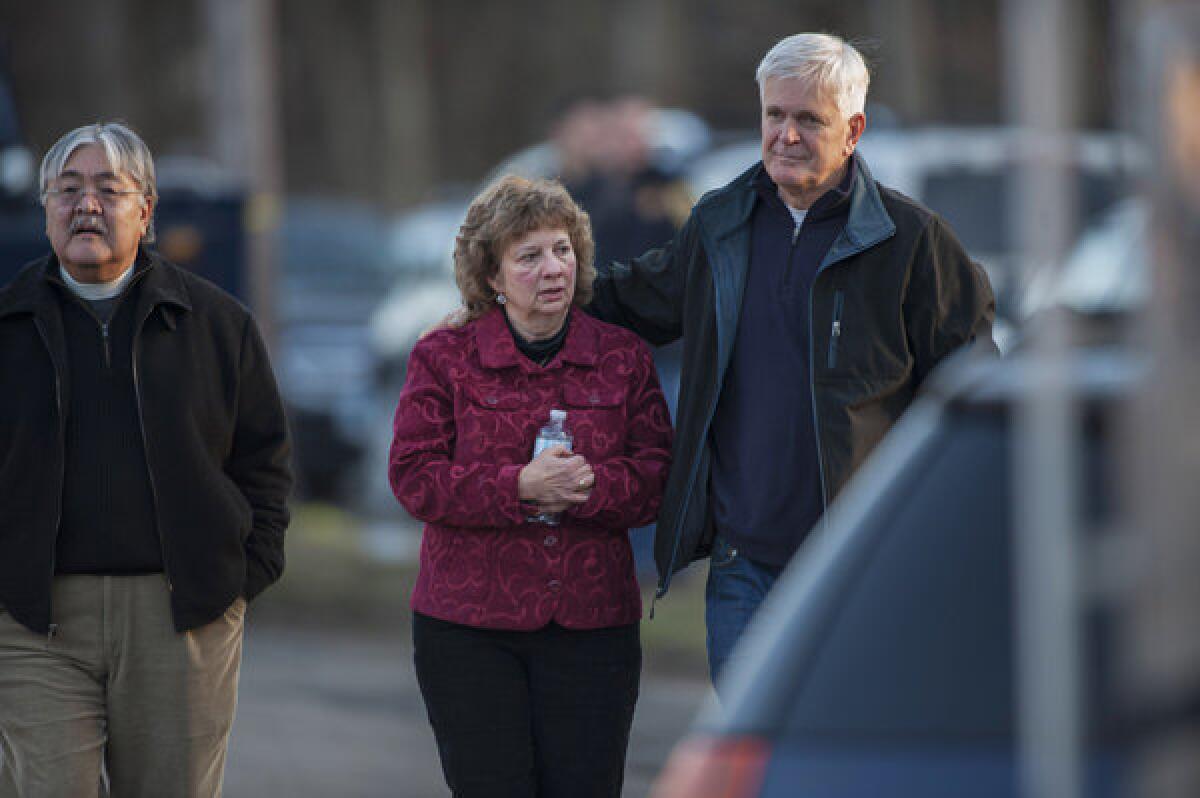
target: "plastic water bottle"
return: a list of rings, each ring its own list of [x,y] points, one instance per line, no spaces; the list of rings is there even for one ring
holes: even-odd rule
[[[535,440],[532,459],[536,459],[539,455],[547,449],[554,446],[562,446],[570,451],[572,447],[573,438],[565,429],[566,411],[559,409],[550,409],[550,422],[541,428]],[[558,513],[542,512],[527,518],[528,521],[553,525],[558,525],[560,521]]]

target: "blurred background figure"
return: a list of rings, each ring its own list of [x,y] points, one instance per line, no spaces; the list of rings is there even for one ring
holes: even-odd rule
[[[552,130],[552,140],[560,156],[559,174],[570,193],[590,215],[597,244],[597,261],[626,260],[670,239],[690,209],[692,199],[682,181],[681,165],[655,156],[652,125],[654,109],[648,100],[633,95],[609,101],[582,100],[571,105]]]

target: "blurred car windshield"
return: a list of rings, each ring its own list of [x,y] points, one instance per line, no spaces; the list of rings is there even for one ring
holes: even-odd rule
[[[387,284],[389,272],[384,243],[384,230],[381,220],[371,211],[351,205],[327,204],[289,203],[281,228],[281,273],[285,283],[337,290],[341,289],[369,292]]]

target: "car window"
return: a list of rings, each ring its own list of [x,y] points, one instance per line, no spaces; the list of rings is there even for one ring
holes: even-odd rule
[[[1009,482],[1011,443],[999,416],[964,417],[960,413],[941,434],[925,472],[898,505],[876,514],[874,522],[890,527],[854,582],[801,681],[786,732],[797,735],[939,736],[961,740],[1013,735],[1014,667]],[[1087,447],[1086,494],[1092,497],[1088,520],[1105,511],[1107,469],[1094,438]],[[1107,661],[1107,625],[1097,616],[1089,619],[1092,666]],[[1088,704],[1096,707],[1100,696],[1108,695],[1108,669],[1096,667]],[[1116,714],[1106,705],[1102,714],[1109,719]]]
[[[1008,253],[1011,249],[1007,186],[1008,180],[1003,173],[956,169],[932,173],[926,177],[921,199],[930,208],[944,216],[966,249],[973,253]]]
[[[971,253],[1006,254],[1015,250],[1009,195],[1013,179],[1010,165],[1005,172],[971,169],[947,169],[929,173],[925,179],[920,198],[925,205],[944,216],[966,249]],[[1082,171],[1076,175],[1075,209],[1082,225],[1086,225],[1128,192],[1130,184],[1115,172],[1111,174]]]

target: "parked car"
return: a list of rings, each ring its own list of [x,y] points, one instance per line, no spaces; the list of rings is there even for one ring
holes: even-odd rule
[[[829,510],[826,521],[786,571],[739,646],[740,663],[729,671],[722,705],[709,707],[671,757],[653,795],[657,798],[877,798],[882,795],[958,798],[1016,798],[1019,790],[1014,642],[1014,501],[1015,411],[1035,386],[1031,356],[1018,353],[1002,360],[952,363],[936,377],[931,390],[918,400]],[[1138,380],[1139,364],[1125,352],[1102,347],[1075,352],[1067,369],[1082,412],[1079,447],[1083,492],[1083,525],[1094,532],[1111,519],[1117,476],[1113,418]],[[1120,795],[1130,746],[1114,687],[1111,609],[1100,605],[1088,611],[1084,727],[1086,731],[1085,794],[1090,798]]]
[[[1058,270],[1046,269],[1035,275],[1026,287],[1022,298],[1021,315],[1029,317],[1053,305],[1065,306],[1087,318],[1108,317],[1124,314],[1143,305],[1149,298],[1149,260],[1151,256],[1148,204],[1142,197],[1129,197],[1108,208],[1080,236]]]
[[[337,499],[343,497],[363,452],[362,426],[374,369],[369,349],[367,322],[394,279],[394,270],[386,254],[384,222],[369,208],[332,200],[298,198],[287,201],[280,229],[279,266],[276,283],[277,351],[275,361],[282,394],[292,423],[301,494],[310,498]]]

